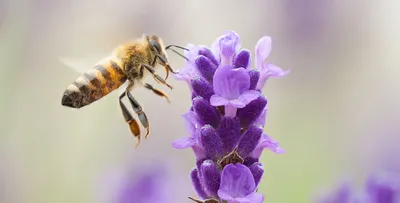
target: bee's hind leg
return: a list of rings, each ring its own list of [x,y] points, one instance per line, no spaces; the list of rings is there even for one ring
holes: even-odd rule
[[[143,111],[141,106],[131,94],[131,93],[127,91],[126,93],[128,97],[129,101],[131,104],[133,109],[138,116],[139,120],[141,123],[146,129],[146,133],[145,137],[146,139],[149,134],[149,123],[146,115]]]
[[[128,123],[131,131],[136,138],[137,136],[138,142],[136,145],[136,148],[140,143],[140,138],[141,138],[140,134],[140,130],[139,126],[137,122],[133,117],[124,104],[123,105],[122,98],[126,96],[126,94],[125,92],[121,94],[119,98],[119,103],[124,117],[126,122]]]
[[[147,69],[154,77],[156,81],[160,82],[165,85],[169,87],[171,90],[172,88],[172,86],[171,86],[162,78],[156,73],[153,67],[147,64],[142,64],[142,67]]]
[[[153,86],[147,83],[144,84],[145,88],[146,88],[152,91],[154,91],[152,92],[158,95],[166,98],[169,104],[170,102],[170,100],[168,96],[162,91],[153,87]]]

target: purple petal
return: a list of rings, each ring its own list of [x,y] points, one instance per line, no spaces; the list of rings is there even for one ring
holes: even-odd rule
[[[211,60],[204,56],[201,55],[197,57],[195,61],[196,67],[201,76],[207,80],[207,81],[212,82],[214,74],[217,68],[217,67]]]
[[[181,116],[183,117],[185,123],[186,129],[188,133],[191,136],[187,137],[181,138],[177,140],[172,143],[172,146],[177,149],[185,149],[192,146],[197,143],[198,137],[196,131],[196,125],[198,125],[198,120],[197,116],[194,112],[190,111],[189,111]]]
[[[216,71],[214,76],[213,81],[214,92],[217,94],[218,94],[223,97],[227,98],[227,94],[228,96],[230,93],[230,88],[231,90],[230,84],[228,78],[229,72],[230,74],[231,67],[226,65],[226,66],[219,67]]]
[[[259,158],[262,152],[265,148],[269,149],[274,152],[278,154],[281,154],[285,152],[285,150],[281,148],[280,149],[279,143],[274,140],[269,136],[265,134],[263,134],[263,135],[255,149],[250,155],[251,157],[255,158]]]
[[[262,203],[264,201],[264,197],[263,195],[259,193],[254,192],[252,193],[245,197],[247,198],[244,198],[248,200],[246,201],[249,203]]]
[[[240,136],[240,121],[238,117],[231,118],[226,116],[221,119],[221,121],[219,127],[217,130],[217,132],[222,141],[223,151],[224,154],[229,153],[235,148],[239,140]]]
[[[198,125],[197,119],[197,115],[192,111],[188,111],[187,113],[183,114],[182,115],[182,116],[184,120],[186,129],[189,135],[191,135],[195,132],[196,128],[197,123]]]
[[[200,55],[202,55],[206,57],[212,61],[214,65],[218,66],[219,64],[219,63],[216,58],[214,54],[213,54],[211,50],[204,46],[199,46],[198,53]]]
[[[290,70],[284,71],[280,68],[272,64],[268,63],[269,64],[262,64],[262,67],[260,73],[260,78],[257,84],[256,90],[257,89],[262,89],[264,86],[267,80],[272,77],[276,77],[277,78],[282,77],[290,73]]]
[[[211,45],[211,51],[215,57],[218,62],[219,65],[221,59],[220,57],[220,53],[219,42],[222,37],[218,37],[218,39],[217,37]]]
[[[255,66],[257,69],[261,69],[261,66],[265,60],[266,60],[270,53],[272,48],[271,47],[271,38],[267,36],[263,36],[257,43],[255,49],[255,58],[256,62]]]
[[[208,101],[200,97],[195,97],[197,98],[193,99],[193,107],[196,114],[198,115],[199,121],[202,124],[200,125],[204,125],[208,124],[216,128],[217,127],[219,123],[220,117],[218,113],[215,108],[216,107],[211,106]]]
[[[258,125],[251,125],[246,131],[243,135],[241,140],[238,146],[238,153],[242,158],[246,158],[255,148],[258,144],[263,132],[263,130],[262,126],[257,124]]]
[[[261,92],[260,91],[252,90],[247,90],[245,91],[241,94],[237,100],[241,101],[242,103],[246,105],[248,104],[259,97],[261,94]]]
[[[202,176],[203,187],[204,186],[206,190],[205,190],[208,195],[216,198],[219,195],[217,194],[221,181],[221,176],[220,172],[212,160],[205,160],[202,164],[200,168]]]
[[[229,100],[237,99],[243,92],[249,89],[250,85],[250,77],[247,71],[243,68],[233,69],[229,66],[225,66],[218,68],[217,71],[216,70],[213,81],[214,91],[217,94],[228,99]]]
[[[225,105],[224,109],[225,111],[225,116],[227,117],[234,118],[236,116],[237,112],[237,107],[233,106],[231,102],[230,100],[228,105]],[[241,104],[233,104],[237,106]]]
[[[229,104],[229,100],[225,98],[220,96],[221,95],[214,94],[216,95],[212,95],[210,99],[210,104],[213,106],[223,106]]]
[[[236,55],[233,63],[233,67],[236,68],[243,68],[247,69],[250,63],[251,59],[250,60],[250,55],[251,55],[249,50],[243,49],[245,50],[242,50]]]
[[[252,193],[255,189],[255,184],[253,176],[250,170],[245,165],[241,164],[229,164],[223,168],[221,179],[221,183],[218,192],[219,197],[225,200],[231,200],[235,198],[243,198]]]
[[[213,89],[210,83],[206,82],[205,80],[200,77],[196,77],[191,80],[191,84],[193,91],[197,96],[201,96],[203,98],[207,100],[210,100],[210,98],[214,93]]]
[[[188,44],[186,47],[189,51],[185,50],[184,52],[184,56],[190,60],[188,61],[186,62],[188,63],[194,63],[194,62],[196,58],[199,54],[198,55],[199,49],[199,48],[192,44]]]
[[[236,99],[235,100],[231,100],[229,101],[229,105],[236,108],[242,108],[246,106],[246,105],[243,101]],[[236,114],[236,111],[235,112]]]
[[[201,184],[199,177],[198,171],[197,169],[193,169],[190,174],[191,176],[192,183],[198,196],[203,199],[207,199],[208,197]]]
[[[196,143],[196,139],[195,141],[192,137],[183,137],[185,138],[181,138],[177,140],[172,143],[172,146],[177,149],[185,149],[192,146]]]
[[[174,74],[174,77],[178,80],[183,80],[187,82],[190,87],[190,79],[198,75],[198,71],[197,70],[193,65],[195,61],[195,59],[198,55],[198,48],[192,44],[188,44],[186,48],[190,50],[184,52],[185,57],[189,59],[186,63],[184,67],[185,68],[180,69],[178,74]]]
[[[195,73],[192,73],[196,71],[197,72],[193,66],[185,66],[185,67],[179,70],[178,74],[174,74],[173,76],[176,80],[180,80],[185,81],[188,85],[191,91],[192,91],[192,86],[191,88],[190,80],[193,75],[195,75]]]
[[[249,168],[253,175],[255,181],[256,187],[260,182],[264,172],[264,168],[262,164],[262,163],[257,162],[257,163],[252,164]]]
[[[180,69],[178,74],[174,74],[173,77],[177,80],[181,80],[189,82],[190,80],[190,76],[184,72],[188,70],[185,70],[186,67],[182,68],[184,69]]]
[[[232,64],[232,60],[234,55],[236,52],[240,47],[240,42],[239,37],[237,33],[233,31],[227,31],[219,40],[219,46],[221,61],[222,64]]]
[[[285,152],[285,150],[281,148],[280,147],[279,142],[276,141],[272,139],[273,138],[269,136],[264,134],[263,136],[265,140],[261,141],[261,146],[264,148],[270,149],[272,151],[278,154],[286,153]]]
[[[261,96],[259,97],[248,104],[247,105],[247,106],[243,108],[238,110],[237,115],[240,118],[242,127],[247,127],[261,117],[263,111],[266,107],[267,103],[267,99],[265,96]],[[263,123],[261,119],[259,122],[263,126],[265,122],[265,117]]]
[[[200,131],[201,134],[200,139],[202,145],[205,151],[207,157],[213,159],[221,155],[222,153],[222,143],[220,137],[216,135],[216,131],[215,130],[212,126],[208,125],[206,125],[202,127]]]
[[[266,117],[268,109],[269,108],[265,107],[262,112],[260,116],[257,118],[255,122],[263,126],[264,127],[265,127]]]
[[[250,85],[249,90],[255,90],[260,77],[260,72],[257,70],[251,70],[247,73],[249,73],[250,79]]]

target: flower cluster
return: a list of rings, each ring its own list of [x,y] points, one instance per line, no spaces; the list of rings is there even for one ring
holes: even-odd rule
[[[197,202],[217,202],[242,203],[248,202],[255,203],[263,202],[264,196],[255,191],[264,172],[263,165],[258,161],[263,149],[269,149],[276,153],[283,153],[284,151],[277,142],[263,132],[267,110],[267,98],[261,94],[261,90],[268,79],[272,77],[280,77],[289,73],[270,63],[265,62],[271,51],[271,37],[262,37],[258,42],[255,48],[255,68],[250,68],[251,62],[251,54],[249,50],[241,49],[239,36],[234,31],[228,31],[214,42],[210,49],[205,46],[188,45],[185,55],[188,59],[184,68],[177,74],[176,78],[187,82],[192,93],[192,106],[188,112],[183,115],[189,136],[175,141],[172,145],[178,149],[192,148],[197,158],[196,168],[191,171],[191,178],[195,189],[201,200],[191,199]]]
[[[359,192],[354,191],[348,183],[344,184],[331,194],[322,198],[317,202],[321,203],[396,203],[400,202],[400,187],[399,180],[395,181],[395,178],[384,178],[375,176],[371,176],[365,184],[363,191]]]

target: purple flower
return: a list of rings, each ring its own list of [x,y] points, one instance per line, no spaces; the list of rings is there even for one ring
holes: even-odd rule
[[[191,82],[191,78],[193,78],[198,75],[198,73],[197,69],[193,65],[197,56],[198,56],[198,47],[192,44],[188,44],[186,48],[189,50],[184,52],[185,57],[189,59],[186,63],[184,67],[185,68],[180,69],[178,74],[175,74],[174,77],[178,80],[182,80],[188,83],[190,89],[192,90]]]
[[[255,183],[254,178],[249,168],[244,165],[240,164],[229,164],[222,171],[220,187],[219,186],[218,194],[221,199],[226,200],[230,203],[259,203],[263,202],[264,198],[261,194],[255,192],[256,187]]]
[[[198,128],[199,124],[198,121],[197,116],[194,112],[190,111],[182,115],[183,119],[184,118],[186,129],[189,135],[190,136],[182,138],[178,140],[177,140],[172,144],[174,148],[181,149],[185,149],[189,147],[193,147],[192,148],[197,157],[201,158],[205,156],[203,148],[200,144],[199,141],[199,133]]]
[[[263,149],[267,148],[277,153],[284,152],[276,141],[263,133],[267,108],[267,98],[260,93],[262,87],[268,78],[282,76],[288,73],[264,63],[271,50],[269,37],[263,37],[256,46],[256,67],[251,69],[251,54],[249,50],[240,48],[240,42],[239,35],[233,31],[228,31],[214,42],[213,42],[210,49],[204,46],[190,45],[185,55],[189,60],[176,78],[186,81],[190,86],[192,102],[192,108],[183,116],[186,123],[188,136],[174,142],[173,146],[178,149],[184,149],[190,147],[194,150],[196,157],[196,167],[191,171],[190,176],[197,194],[201,199],[196,202],[205,202],[258,203],[263,201],[263,195],[255,192],[264,172],[263,165],[258,161]]]
[[[225,110],[226,115],[232,117],[236,116],[236,108],[243,108],[252,101],[259,97],[261,93],[258,91],[253,90],[249,90],[250,84],[250,77],[247,70],[243,68],[232,69],[232,67],[227,65],[222,67],[218,68],[214,76],[213,84],[215,93],[210,99],[211,105],[216,106],[225,106]]]
[[[260,72],[260,76],[259,80],[257,84],[257,89],[262,89],[264,86],[267,80],[272,77],[281,77],[286,75],[291,72],[289,71],[284,71],[280,68],[270,63],[266,63],[265,61],[268,57],[271,51],[271,38],[269,37],[262,37],[257,43],[255,50],[256,54],[255,59],[256,57],[256,67]]]
[[[221,65],[232,65],[233,58],[240,47],[240,41],[239,37],[237,33],[233,31],[227,31],[224,35],[220,37],[219,42],[219,48],[221,61]]]
[[[264,149],[268,149],[278,154],[286,153],[285,152],[285,150],[281,148],[280,149],[279,143],[274,140],[269,136],[265,134],[263,134],[257,145],[252,152],[251,151],[250,157],[256,158],[258,159],[261,155],[261,154]]]

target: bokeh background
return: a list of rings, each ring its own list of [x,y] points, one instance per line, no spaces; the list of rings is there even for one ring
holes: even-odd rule
[[[84,0],[55,1],[47,0],[0,0],[0,202],[18,203],[76,202],[115,203],[123,181],[139,179],[150,168],[158,168],[172,186],[157,184],[155,190],[165,193],[176,202],[190,202],[186,197],[195,194],[191,188],[189,172],[194,165],[194,154],[189,150],[179,151],[172,148],[170,143],[186,134],[181,116],[190,106],[190,92],[184,83],[170,78],[169,82],[175,87],[173,91],[164,88],[172,100],[171,104],[145,90],[135,90],[135,94],[149,117],[152,129],[149,139],[142,142],[138,149],[133,148],[136,143],[122,117],[118,104],[118,95],[114,93],[87,107],[75,110],[61,106],[61,96],[66,87],[80,74],[59,61],[59,57],[93,58],[106,56],[116,45],[146,33],[158,34],[168,44],[209,44],[226,30],[235,30],[241,37],[243,47],[253,50],[258,39],[266,34],[273,38],[273,50],[269,60],[292,73],[283,78],[270,80],[263,91],[269,99],[269,112],[265,131],[280,142],[287,153],[281,156],[267,151],[262,157],[266,172],[259,190],[267,197],[265,202],[284,203],[295,203],[311,202],[316,195],[344,179],[361,183],[369,173],[382,169],[399,159],[399,131],[400,39],[400,1],[328,0],[280,0],[252,1],[226,0],[217,1],[207,0],[200,1]],[[184,60],[170,52],[170,60],[175,69],[183,66]]]

